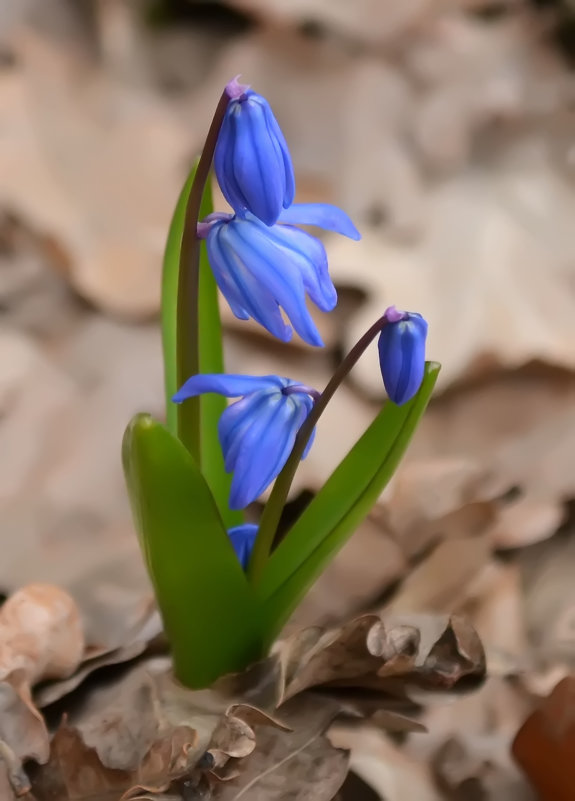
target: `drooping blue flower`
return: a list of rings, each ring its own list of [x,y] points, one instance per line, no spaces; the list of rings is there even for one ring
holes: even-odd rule
[[[360,235],[350,219],[341,209],[328,204],[295,204],[281,213],[278,224],[269,227],[248,212],[244,217],[220,213],[209,215],[198,227],[198,236],[207,240],[208,258],[217,283],[236,317],[240,319],[253,318],[281,341],[290,341],[293,329],[284,322],[280,310],[281,306],[295,330],[307,344],[318,346],[323,344],[320,335],[306,306],[306,293],[321,311],[331,311],[337,303],[337,293],[329,275],[326,251],[322,243],[316,238],[294,225],[299,224],[315,225],[357,240]]]
[[[282,208],[286,208],[292,204],[295,192],[295,180],[291,158],[284,136],[266,99],[235,79],[226,86],[226,92],[230,98],[218,137],[214,157],[214,166],[218,182],[225,198],[236,212],[242,214],[248,211],[268,225],[273,225],[277,220]]]
[[[255,541],[258,529],[258,525],[247,523],[229,529],[228,534],[237,556],[244,570],[247,569]]]
[[[390,399],[399,406],[411,399],[418,391],[423,379],[425,367],[425,347],[428,325],[424,318],[417,313],[399,311],[393,306],[384,312],[388,322],[380,333],[378,344],[380,367],[385,387]]]
[[[276,477],[284,466],[293,447],[296,435],[313,406],[313,400],[318,394],[316,390],[288,379],[272,375],[258,377],[229,374],[199,374],[189,378],[172,399],[177,403],[201,394],[212,392],[229,397],[242,397],[224,410],[219,420],[218,433],[227,472],[233,472],[229,504],[231,509],[242,509],[257,498]],[[312,441],[311,437],[302,459],[306,456]]]

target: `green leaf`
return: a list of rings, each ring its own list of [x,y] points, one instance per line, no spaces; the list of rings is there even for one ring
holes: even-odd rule
[[[428,362],[423,383],[417,395],[409,402],[400,407],[388,402],[298,519],[271,557],[256,592],[265,604],[266,623],[270,637],[275,636],[320,574],[367,514],[382,492],[398,465],[428,403],[439,372],[439,364]]]
[[[189,452],[165,427],[147,415],[137,415],[127,428],[123,443],[123,464],[135,523],[173,653],[175,669],[180,681],[193,688],[208,686],[222,674],[243,670],[248,664],[262,656],[261,617],[255,597],[232,547],[208,486]]]
[[[196,170],[196,164],[187,179],[181,192],[171,222],[165,250],[162,281],[162,329],[166,406],[166,424],[172,434],[177,435],[177,407],[171,399],[177,390],[177,297],[180,256],[188,201]],[[188,403],[200,403],[200,467],[211,489],[225,524],[227,528],[243,523],[243,516],[241,512],[230,510],[228,506],[231,478],[224,470],[224,461],[217,433],[217,424],[220,416],[226,407],[226,399],[210,393]],[[219,311],[217,286],[208,262],[206,244],[201,244],[199,290],[199,360],[201,373],[224,373],[224,366],[221,323]],[[200,215],[202,219],[213,211],[211,184],[207,183],[202,200]]]
[[[162,278],[162,293],[161,316],[166,412],[166,424],[171,433],[177,435],[177,407],[171,399],[177,390],[177,370],[176,366],[177,346],[177,299],[179,264],[186,208],[195,173],[196,167],[194,166],[182,189],[174,211],[169,229],[164,255]]]

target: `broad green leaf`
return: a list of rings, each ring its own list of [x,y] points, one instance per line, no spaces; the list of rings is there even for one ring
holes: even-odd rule
[[[137,415],[127,428],[123,443],[123,463],[135,523],[173,653],[175,669],[179,679],[189,687],[208,687],[219,675],[244,669],[250,662],[262,656],[261,620],[254,594],[237,559],[208,486],[189,452],[165,427],[147,415]]]
[[[375,503],[394,472],[405,451],[430,398],[439,370],[439,365],[430,362],[426,368],[426,374],[418,394],[408,403],[400,407],[388,402],[295,523],[269,560],[257,591],[258,596],[264,601],[266,621],[270,632],[275,635],[286,621],[308,590]]]
[[[187,205],[196,170],[194,166],[180,194],[169,229],[164,259],[162,283],[162,332],[164,364],[167,426],[173,435],[177,435],[177,407],[171,400],[177,389],[177,298],[179,265]],[[241,524],[244,519],[242,513],[228,509],[231,476],[225,473],[223,457],[217,434],[217,423],[226,406],[226,400],[219,395],[210,394],[186,403],[199,403],[201,432],[200,467],[216,500],[218,508],[227,527]],[[217,373],[224,372],[221,323],[219,311],[217,286],[209,265],[205,243],[201,243],[199,297],[199,360],[201,373]],[[203,197],[199,218],[203,218],[213,211],[211,185],[208,181]]]

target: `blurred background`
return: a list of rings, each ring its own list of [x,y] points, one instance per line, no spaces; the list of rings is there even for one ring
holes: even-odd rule
[[[443,363],[438,391],[403,465],[370,518],[324,575],[298,614],[297,623],[336,623],[362,611],[468,613],[485,641],[490,679],[479,693],[423,710],[428,733],[396,739],[375,731],[358,732],[351,761],[358,779],[350,799],[397,801],[530,801],[536,796],[510,755],[510,742],[531,711],[575,666],[575,228],[575,4],[568,0],[6,0],[0,0],[0,588],[6,594],[30,580],[54,581],[68,588],[79,600],[91,638],[122,643],[123,623],[137,617],[150,597],[125,497],[119,454],[122,431],[133,413],[143,410],[163,416],[162,379],[158,320],[161,261],[167,227],[179,189],[201,145],[223,85],[236,74],[268,98],[285,133],[296,166],[297,200],[336,202],[350,214],[364,235],[360,243],[326,236],[331,272],[341,298],[337,312],[317,317],[327,348],[275,344],[258,327],[236,321],[224,307],[228,371],[278,374],[322,388],[339,357],[389,304],[420,312],[430,321],[429,356]],[[297,475],[294,511],[319,486],[371,419],[383,396],[375,349],[363,359],[322,420],[314,448]]]

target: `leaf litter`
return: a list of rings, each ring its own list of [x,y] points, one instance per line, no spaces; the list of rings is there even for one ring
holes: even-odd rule
[[[574,670],[573,612],[574,391],[572,337],[572,115],[565,110],[572,80],[528,7],[487,23],[467,10],[482,3],[445,4],[440,14],[422,2],[357,25],[340,3],[305,5],[322,36],[307,36],[300,4],[233,2],[257,18],[256,28],[218,41],[207,57],[205,31],[173,29],[145,35],[128,3],[98,3],[92,30],[71,5],[51,0],[35,7],[36,25],[16,28],[14,66],[0,71],[1,261],[2,360],[0,450],[11,455],[2,467],[0,504],[5,532],[0,588],[14,599],[32,583],[53,582],[54,597],[73,597],[84,640],[75,666],[68,656],[51,675],[48,651],[20,648],[2,626],[0,702],[0,796],[84,793],[103,798],[270,798],[280,798],[289,779],[292,798],[334,798],[349,765],[383,798],[531,800],[530,779],[511,762],[511,741],[532,709]],[[442,385],[404,464],[372,514],[314,588],[269,663],[243,678],[240,689],[167,701],[158,677],[169,670],[159,621],[133,536],[115,453],[123,423],[139,404],[161,410],[161,370],[157,331],[153,323],[132,327],[98,314],[144,320],[157,310],[161,239],[186,162],[203,135],[210,105],[238,61],[284,120],[299,172],[300,199],[341,203],[363,227],[364,241],[350,259],[345,243],[325,239],[340,294],[355,297],[334,325],[321,321],[327,352],[309,355],[299,347],[277,348],[228,317],[228,360],[247,372],[283,372],[322,387],[336,358],[390,301],[422,310],[430,318],[432,356],[443,360]],[[324,418],[313,450],[298,473],[296,491],[315,491],[370,419],[381,395],[375,356],[361,363]],[[185,53],[180,89],[169,96],[158,87],[160,40],[165,52]],[[106,191],[118,178],[143,201],[130,206]],[[469,619],[482,639],[489,677],[482,686],[475,636],[461,618]],[[70,754],[87,769],[83,777],[70,769]],[[279,688],[289,700],[276,709]],[[136,130],[155,142],[152,152]],[[86,141],[95,158],[85,163]]]

